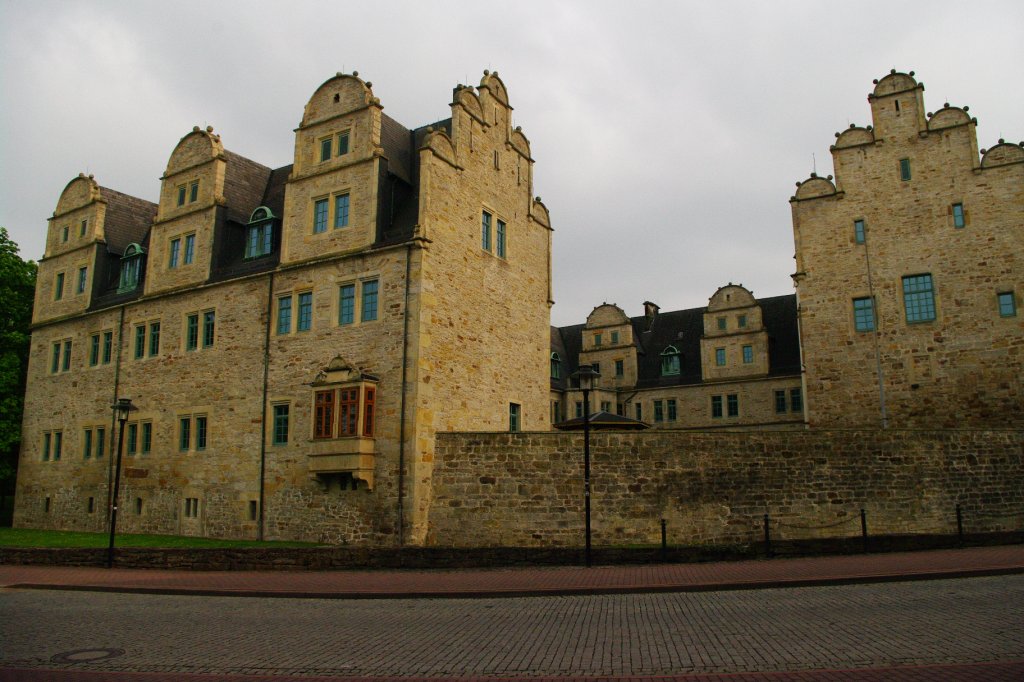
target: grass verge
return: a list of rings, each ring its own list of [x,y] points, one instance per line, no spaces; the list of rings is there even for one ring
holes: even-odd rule
[[[206,538],[164,535],[132,534],[120,534],[116,535],[116,547],[121,548],[168,548],[179,549],[202,548],[291,548],[320,546],[315,543],[299,542],[281,542],[245,540],[226,540]],[[0,528],[0,546],[13,547],[74,548],[107,548],[110,536],[105,533],[9,528]]]

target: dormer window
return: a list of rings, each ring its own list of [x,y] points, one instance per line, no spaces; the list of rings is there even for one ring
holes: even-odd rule
[[[681,365],[680,354],[676,347],[669,345],[661,354],[662,363],[661,372],[662,376],[668,376],[679,375],[681,371]]]
[[[273,239],[273,226],[274,216],[268,208],[262,206],[254,210],[246,229],[246,243],[244,257],[250,259],[269,255],[272,251]]]
[[[136,243],[132,243],[126,249],[121,259],[121,263],[120,276],[118,288],[118,293],[124,293],[136,289],[140,280],[142,260],[145,252],[141,246]]]
[[[558,353],[552,352],[550,356],[550,378],[557,380],[561,378],[561,362]]]

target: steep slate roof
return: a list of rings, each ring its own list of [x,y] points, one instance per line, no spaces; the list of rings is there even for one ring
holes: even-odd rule
[[[700,341],[703,334],[703,318],[706,307],[677,311],[659,312],[651,323],[645,315],[631,318],[637,350],[638,378],[636,388],[654,388],[662,386],[693,385],[702,383]],[[795,294],[757,299],[761,309],[764,326],[769,336],[769,376],[783,376],[800,373],[800,367]],[[582,346],[582,336],[585,324],[552,329],[552,351],[558,352],[563,361],[563,377],[567,377],[578,368],[579,356]],[[675,347],[681,354],[681,370],[679,375],[661,376],[661,353],[670,345]],[[552,380],[552,388],[563,389],[568,387],[567,378],[559,382]]]
[[[224,149],[223,153],[227,162],[223,189],[228,211],[227,219],[244,224],[247,223],[252,212],[260,205],[272,174],[271,169],[247,158]]]
[[[108,251],[121,256],[130,243],[141,243],[148,238],[149,229],[157,213],[157,204],[104,187],[100,187],[101,195],[107,202],[104,224],[104,228]]]

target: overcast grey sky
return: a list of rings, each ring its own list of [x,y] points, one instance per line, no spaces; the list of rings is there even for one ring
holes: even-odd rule
[[[966,104],[979,122],[979,147],[1024,139],[1024,3],[1018,2],[649,2],[361,2],[117,1],[69,2],[0,0],[0,221],[31,259],[43,255],[45,227],[63,187],[80,172],[94,173],[101,185],[155,201],[166,162],[177,141],[196,125],[213,125],[228,149],[275,168],[292,162],[294,130],[311,93],[336,71],[360,71],[391,116],[411,128],[448,117],[453,86],[478,83],[484,69],[497,70],[508,87],[515,120],[531,141],[536,164],[534,192],[549,206],[554,226],[555,325],[581,323],[593,307],[607,300],[638,316],[646,299],[668,310],[701,306],[725,282],[744,283],[759,297],[791,293],[793,243],[788,199],[816,162],[819,175],[833,173],[828,147],[839,129],[871,123],[866,94],[888,70],[913,71],[924,85],[927,110]]]

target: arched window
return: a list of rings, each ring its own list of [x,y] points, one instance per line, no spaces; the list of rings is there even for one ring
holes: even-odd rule
[[[556,352],[552,352],[550,358],[550,373],[551,379],[561,379],[561,368],[560,357]]]
[[[670,345],[661,353],[662,364],[661,365],[661,372],[662,376],[666,376],[679,375],[681,370],[680,352],[675,347]]]
[[[141,273],[142,258],[145,252],[143,248],[137,243],[131,243],[125,250],[124,254],[121,259],[120,280],[119,278],[118,292],[122,293],[134,290],[138,285]]]
[[[265,256],[271,254],[273,242],[273,225],[274,215],[267,207],[261,206],[254,210],[246,227],[246,237],[244,259],[250,259]]]

